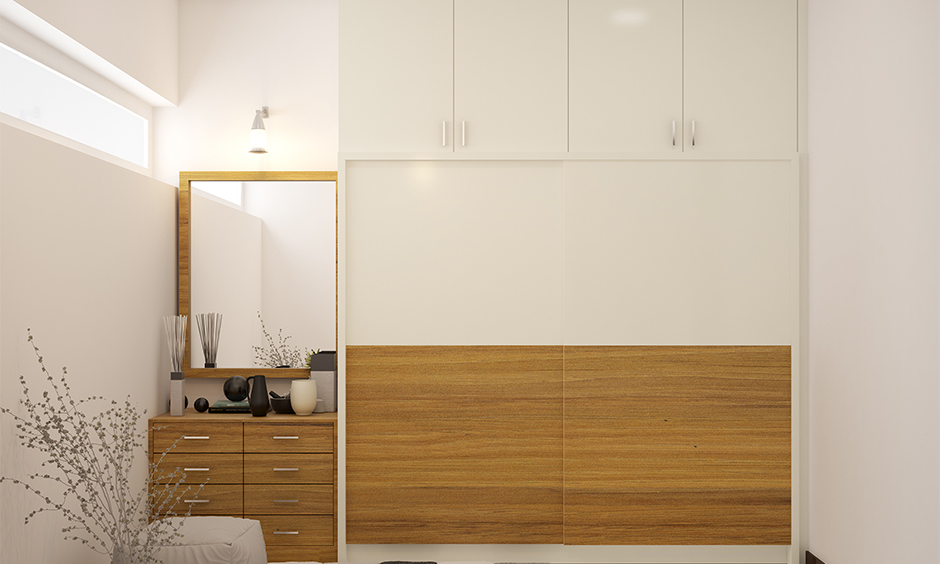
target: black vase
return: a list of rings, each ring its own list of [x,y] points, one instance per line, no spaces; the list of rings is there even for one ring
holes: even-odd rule
[[[268,392],[266,386],[265,375],[255,375],[246,379],[251,382],[251,387],[249,397],[249,409],[253,417],[261,417],[266,415],[269,408]]]

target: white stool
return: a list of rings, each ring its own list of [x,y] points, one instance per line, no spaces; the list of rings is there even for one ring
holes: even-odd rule
[[[266,550],[260,521],[230,517],[187,517],[180,531],[183,537],[176,540],[176,544],[160,547],[156,557],[164,564],[267,564]]]

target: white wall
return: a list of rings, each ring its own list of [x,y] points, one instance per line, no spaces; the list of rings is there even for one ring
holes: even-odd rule
[[[162,108],[155,111],[154,175],[157,179],[177,185],[180,170],[336,170],[338,141],[338,0],[179,0],[180,102],[178,108]],[[265,155],[248,153],[248,135],[255,111],[265,104],[270,108],[270,118],[265,121],[270,151]]]
[[[114,0],[16,0],[20,5],[149,88],[171,103],[176,103],[178,90],[177,39],[177,0],[158,0],[136,1]]]
[[[133,403],[148,412],[140,426],[145,429],[146,417],[167,411],[169,365],[160,317],[176,312],[176,190],[170,186],[5,125],[0,125],[0,405],[16,409],[22,393],[18,378],[25,375],[32,391],[39,392],[44,382],[32,350],[25,338],[30,327],[52,374],[67,365],[74,398],[100,395],[122,401],[129,394]],[[23,517],[36,504],[23,491],[9,484],[0,485],[0,562],[84,564],[109,561],[77,544],[60,540],[63,521],[56,513],[41,517],[36,523],[24,526]],[[37,470],[36,459],[17,445],[8,417],[0,425],[0,474],[20,477]],[[140,463],[135,481],[143,488],[145,467]]]
[[[940,386],[938,293],[940,289],[940,220],[938,214],[940,183],[940,16],[936,0],[814,0],[809,3],[810,374],[809,549],[828,564],[940,563]]]

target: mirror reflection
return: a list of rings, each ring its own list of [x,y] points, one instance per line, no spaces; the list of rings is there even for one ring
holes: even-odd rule
[[[308,350],[336,350],[336,181],[192,181],[191,186],[191,299],[190,366],[198,369],[206,365],[195,316],[206,313],[222,314],[216,361],[217,368],[275,367],[272,362],[284,362],[279,357],[288,356],[291,368],[303,368]]]

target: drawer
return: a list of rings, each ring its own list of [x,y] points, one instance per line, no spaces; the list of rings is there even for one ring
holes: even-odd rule
[[[245,514],[271,514],[275,515],[296,514],[313,514],[330,515],[334,514],[333,497],[333,485],[268,485],[246,484],[244,488]]]
[[[281,484],[326,483],[333,484],[333,454],[306,454],[300,453],[278,454],[246,454],[244,458],[244,483],[249,484]]]
[[[270,546],[266,548],[268,562],[274,563],[279,562],[336,562],[337,558],[337,550],[335,546],[328,547],[323,546],[305,545],[307,546]]]
[[[241,484],[243,479],[242,462],[242,454],[209,454],[205,453],[187,454],[176,453],[171,451],[160,463],[159,472],[153,480],[157,483],[175,482],[176,480],[166,475],[178,468],[184,470],[186,483],[191,484],[199,484],[207,482],[211,484]]]
[[[170,494],[173,502],[178,497],[182,497],[173,507],[173,511],[181,515],[187,511],[188,505],[187,500],[197,500],[192,506],[192,515],[243,515],[242,494],[243,486],[239,484],[229,484],[219,485],[205,485],[196,498],[194,493],[198,486],[194,486],[185,494],[179,493],[185,488],[180,488],[176,494]],[[158,497],[166,491],[159,485],[154,485],[154,492]],[[160,509],[158,513],[162,515],[166,512]]]
[[[242,427],[240,423],[234,424],[200,423],[187,422],[185,423],[176,423],[154,424],[156,428],[153,432],[153,451],[157,457],[175,444],[170,453],[237,453],[242,451]]]
[[[334,542],[333,533],[333,516],[329,515],[249,515],[244,518],[260,521],[266,546],[303,546],[307,545],[324,546],[333,546]]]
[[[244,445],[246,453],[272,453],[289,452],[312,453],[333,453],[333,426],[329,424],[246,424],[244,429],[245,437]]]

